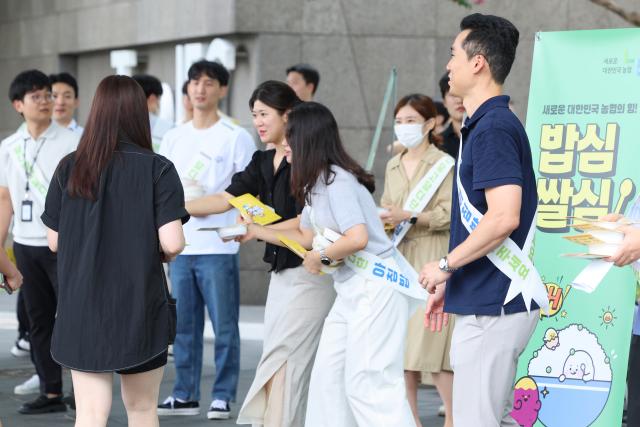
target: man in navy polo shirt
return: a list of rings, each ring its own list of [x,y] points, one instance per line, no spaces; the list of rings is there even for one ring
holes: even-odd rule
[[[454,374],[453,403],[453,422],[458,427],[517,426],[510,414],[512,407],[512,388],[518,359],[535,328],[539,314],[537,305],[531,302],[530,313],[521,294],[505,303],[511,279],[486,255],[501,247],[509,237],[518,246],[512,255],[523,259],[527,256],[521,251],[534,220],[537,202],[536,186],[529,143],[522,125],[509,108],[509,97],[502,95],[502,87],[514,60],[520,33],[511,22],[497,16],[474,14],[464,18],[451,49],[451,58],[447,66],[451,94],[462,98],[468,116],[462,129],[462,147],[457,166],[460,179],[454,184],[449,254],[424,266],[419,279],[432,295],[427,304],[427,318],[433,331],[439,329],[449,313],[457,314],[450,355]]]

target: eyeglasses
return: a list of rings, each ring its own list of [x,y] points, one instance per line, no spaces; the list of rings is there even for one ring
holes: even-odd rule
[[[37,103],[45,102],[48,103],[53,101],[53,95],[49,92],[48,92],[44,94],[34,94],[28,95],[29,98],[32,102]]]

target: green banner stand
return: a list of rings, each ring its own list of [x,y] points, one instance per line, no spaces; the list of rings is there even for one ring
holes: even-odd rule
[[[549,313],[541,313],[541,320],[519,361],[514,389],[514,408],[511,414],[521,426],[574,427],[597,426],[608,427],[621,426],[635,295],[635,278],[631,268],[612,268],[592,294],[571,287],[572,281],[590,260],[562,257],[563,253],[583,252],[585,248],[565,240],[563,236],[578,233],[567,226],[572,222],[566,217],[597,218],[609,212],[625,213],[638,195],[640,182],[640,28],[589,31],[545,32],[536,34],[526,127],[532,148],[539,200],[535,246],[535,263],[546,285],[550,303]]]

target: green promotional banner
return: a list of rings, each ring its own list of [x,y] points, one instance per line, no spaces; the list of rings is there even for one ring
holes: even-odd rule
[[[561,254],[586,252],[586,247],[567,240],[564,236],[580,234],[568,225],[576,221],[567,217],[596,219],[609,212],[626,213],[639,192],[640,175],[640,29],[606,30],[537,33],[535,43],[526,129],[530,140],[537,178],[538,202],[537,232],[535,243],[535,263],[546,285],[550,303],[549,313],[541,313],[541,320],[519,362],[514,390],[514,408],[511,414],[521,426],[574,427],[595,426],[612,427],[621,425],[635,294],[635,277],[630,267],[610,269],[593,293],[588,293],[571,286],[574,279],[591,261],[586,259],[565,257]]]

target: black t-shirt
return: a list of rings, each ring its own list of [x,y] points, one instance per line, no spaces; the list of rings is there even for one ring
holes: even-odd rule
[[[63,366],[78,370],[95,372],[121,370],[139,365],[166,350],[169,339],[169,316],[159,247],[158,228],[179,218],[184,222],[190,218],[184,207],[184,197],[181,182],[173,164],[165,158],[131,143],[121,142],[108,165],[100,176],[95,201],[69,196],[67,186],[75,161],[73,152],[61,161],[51,181],[42,220],[47,227],[58,232],[58,270],[59,284],[58,311],[53,333],[51,349],[53,358]]]
[[[443,139],[443,143],[440,148],[440,149],[456,159],[458,158],[458,154],[460,142],[460,136],[456,134],[451,123],[440,135]]]
[[[282,221],[294,218],[301,213],[303,206],[299,205],[291,194],[290,177],[290,164],[283,158],[276,172],[273,165],[275,154],[275,149],[265,151],[256,151],[244,171],[236,173],[226,191],[235,197],[248,193],[257,197],[264,203],[274,208],[277,214],[283,217]],[[283,247],[267,243],[263,260],[271,265],[271,269],[277,272],[287,268],[292,268],[301,265],[302,261],[297,255]]]

